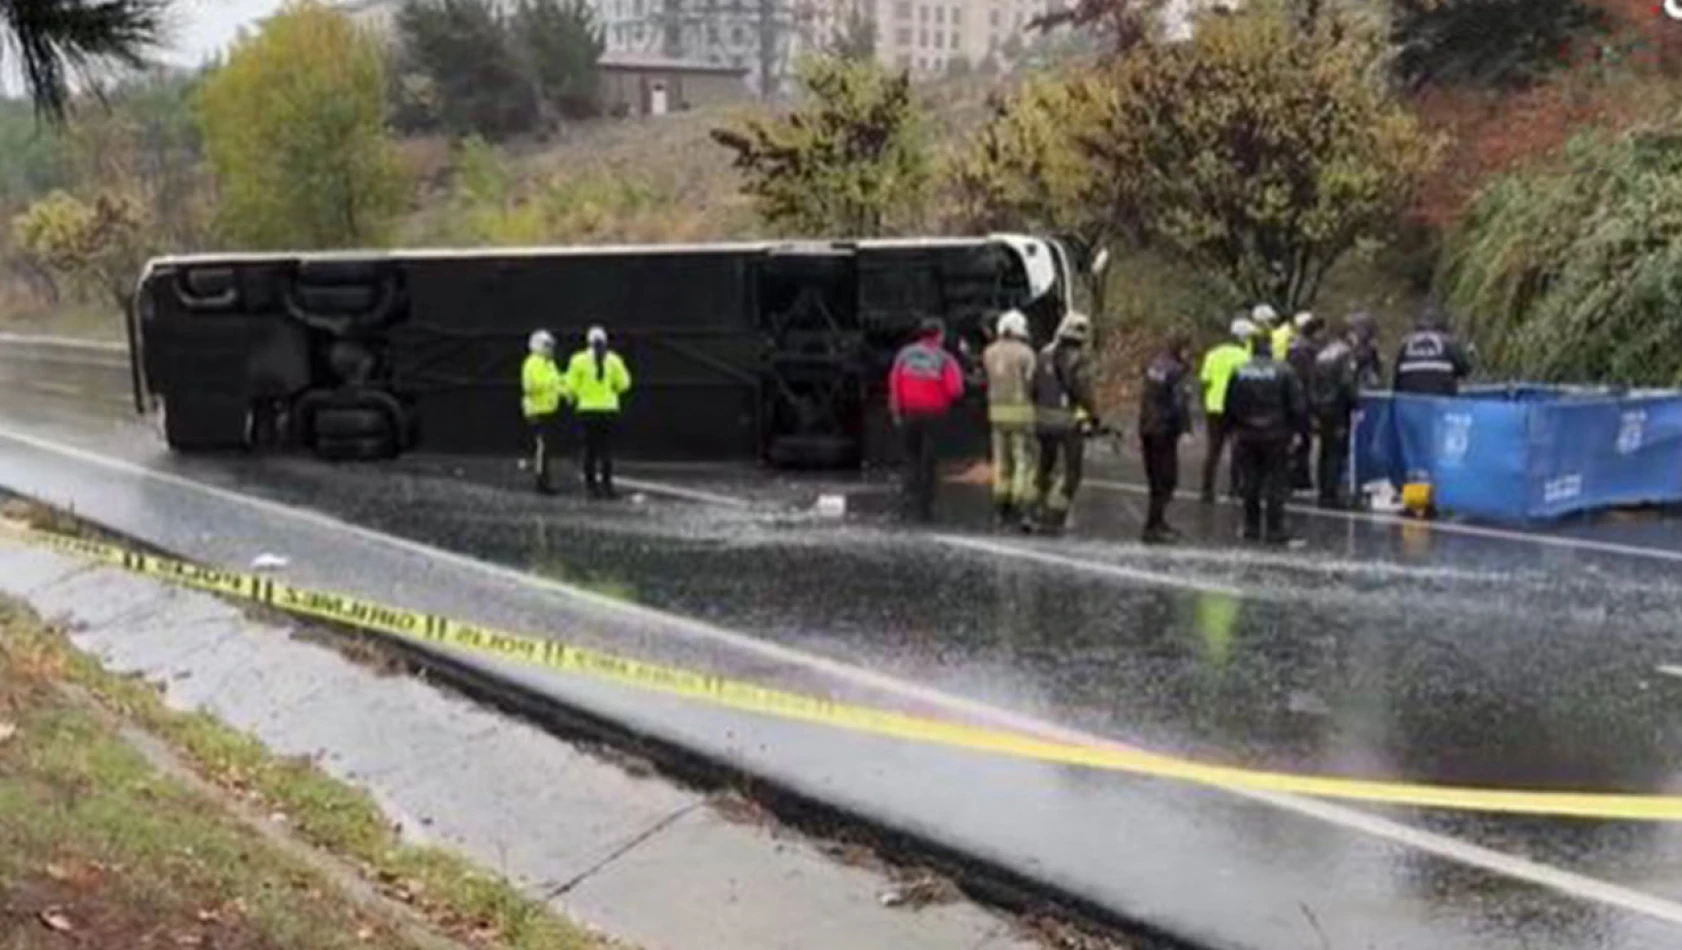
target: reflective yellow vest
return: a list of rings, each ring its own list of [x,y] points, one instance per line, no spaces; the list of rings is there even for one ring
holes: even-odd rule
[[[1272,357],[1277,360],[1283,361],[1296,334],[1296,330],[1293,324],[1285,322],[1273,330],[1271,339]]]
[[[620,397],[631,388],[631,377],[623,361],[617,354],[610,351],[604,353],[599,374],[595,354],[587,348],[576,353],[571,357],[566,375],[566,389],[570,394],[576,410],[581,413],[618,412],[620,408]]]
[[[1229,342],[1215,347],[1206,354],[1201,368],[1200,377],[1203,387],[1205,412],[1212,414],[1223,414],[1227,390],[1234,372],[1251,358],[1251,352],[1247,346]]]
[[[565,382],[553,358],[535,353],[527,355],[522,368],[522,409],[526,419],[553,414],[558,411],[561,401],[566,398]]]

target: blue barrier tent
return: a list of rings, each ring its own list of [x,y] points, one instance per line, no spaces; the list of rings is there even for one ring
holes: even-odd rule
[[[1355,485],[1386,479],[1394,486],[1420,481],[1430,483],[1436,507],[1457,514],[1503,521],[1530,521],[1614,506],[1682,501],[1682,391],[1515,384],[1469,387],[1457,398],[1388,393],[1363,393],[1352,445]]]

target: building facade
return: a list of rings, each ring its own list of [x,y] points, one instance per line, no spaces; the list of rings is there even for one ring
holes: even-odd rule
[[[877,58],[887,67],[907,69],[920,78],[939,76],[966,67],[975,68],[990,60],[1001,66],[1008,65],[1012,48],[1028,42],[1027,28],[1035,18],[1060,6],[1053,0],[808,0],[811,6],[807,19],[806,46],[826,49],[845,29],[854,12],[875,21]]]

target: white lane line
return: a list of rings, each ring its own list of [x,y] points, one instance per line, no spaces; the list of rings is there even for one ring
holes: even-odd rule
[[[621,476],[616,479],[621,485],[650,494],[662,495],[699,503],[745,510],[753,507],[752,502],[739,497],[690,488],[661,481],[626,477]]]
[[[1437,532],[1604,553],[1682,563],[1682,552],[1637,545],[1633,545],[1438,521],[1418,520],[1380,513],[1333,511],[1293,504],[1288,509],[1297,514],[1390,526],[1409,526]],[[1088,479],[1082,483],[1103,489],[1141,495],[1148,494],[1148,486],[1103,479]],[[1195,495],[1182,492],[1176,495],[1176,500],[1195,500]]]
[[[1682,665],[1672,665],[1666,664],[1655,667],[1657,672],[1674,677],[1682,678]]]
[[[946,546],[992,556],[1019,559],[1053,567],[1102,575],[1129,581],[1188,590],[1226,594],[1235,597],[1248,597],[1251,592],[1239,587],[1172,574],[1077,558],[979,538],[945,534],[932,534],[929,539]]]
[[[1122,749],[1129,748],[1122,743],[960,697],[665,611],[619,600],[547,578],[527,574],[450,551],[354,525],[321,513],[246,495],[1,427],[0,438],[98,467],[165,484],[345,534],[373,543],[532,588],[571,597],[609,611],[675,628],[784,662],[797,664],[864,685],[977,717],[981,721],[1068,742]],[[1224,788],[1228,794],[1360,832],[1465,865],[1542,886],[1574,898],[1600,903],[1682,926],[1682,905],[1630,888],[1494,850],[1338,804],[1281,794]]]
[[[120,354],[126,356],[129,348],[126,343],[57,336],[23,334],[0,332],[0,345],[27,347],[52,347],[93,352]]]

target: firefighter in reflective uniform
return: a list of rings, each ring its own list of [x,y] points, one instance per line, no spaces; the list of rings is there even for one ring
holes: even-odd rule
[[[1270,339],[1280,329],[1280,318],[1276,310],[1270,305],[1266,303],[1258,303],[1251,309],[1250,320],[1259,330],[1268,335]],[[1250,347],[1252,354],[1254,350],[1252,338]],[[1285,351],[1279,350],[1281,354]]]
[[[998,320],[998,338],[981,354],[986,373],[993,470],[992,492],[997,527],[1021,523],[1025,528],[1034,498],[1035,447],[1033,390],[1036,355],[1029,343],[1029,327],[1026,315],[1012,309]]]
[[[547,330],[539,330],[531,334],[528,343],[529,352],[522,365],[522,411],[532,443],[532,461],[536,488],[540,493],[553,494],[555,490],[551,478],[554,453],[560,437],[560,408],[568,399],[565,381],[554,359],[555,339]]]
[[[1463,349],[1447,330],[1443,316],[1434,308],[1427,308],[1418,319],[1415,330],[1403,339],[1397,359],[1392,387],[1395,392],[1440,396],[1457,396],[1460,381],[1470,373],[1470,363]]]
[[[903,470],[903,499],[908,517],[925,522],[932,519],[938,467],[937,442],[940,427],[951,408],[964,394],[964,381],[958,362],[944,347],[945,327],[943,320],[932,317],[922,321],[917,339],[897,354],[888,378],[890,412],[902,435],[904,448]]]
[[[566,386],[574,402],[582,433],[584,479],[588,495],[593,498],[610,499],[617,497],[613,482],[613,442],[621,405],[621,397],[630,390],[632,381],[626,365],[620,356],[608,348],[608,336],[601,326],[593,326],[587,332],[586,347],[571,356],[566,375]]]
[[[1040,526],[1055,533],[1063,528],[1082,478],[1085,436],[1100,427],[1093,394],[1091,359],[1086,349],[1091,327],[1089,317],[1072,311],[1061,323],[1052,342],[1041,350],[1037,361],[1035,381],[1035,423],[1039,444],[1037,488],[1040,507]]]
[[[1270,334],[1258,334],[1254,344],[1255,357],[1236,371],[1227,393],[1227,408],[1236,441],[1235,449],[1243,479],[1244,503],[1244,539],[1279,544],[1289,543],[1284,522],[1284,507],[1288,491],[1289,450],[1293,437],[1303,429],[1306,410],[1303,387],[1288,364],[1272,359]],[[1266,504],[1265,536],[1262,531],[1263,500]]]
[[[1139,432],[1149,487],[1149,507],[1142,538],[1145,543],[1164,543],[1177,540],[1179,536],[1166,522],[1166,510],[1177,488],[1179,441],[1190,429],[1191,420],[1188,390],[1186,384],[1188,339],[1177,335],[1147,367],[1139,406]]]

